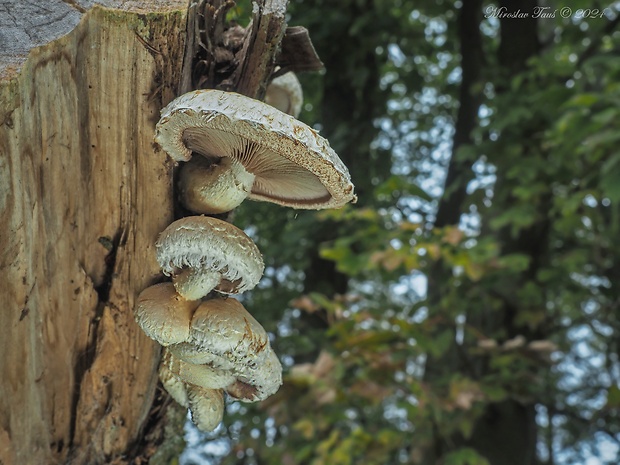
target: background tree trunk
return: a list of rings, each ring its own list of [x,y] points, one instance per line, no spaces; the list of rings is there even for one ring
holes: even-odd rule
[[[152,143],[160,108],[174,97],[180,77],[185,37],[186,0],[148,0],[131,2],[111,1],[88,10],[76,2],[53,1],[30,5],[4,3],[0,15],[0,209],[0,303],[0,465],[67,463],[128,463],[144,449],[155,394],[159,347],[144,335],[134,321],[132,310],[137,293],[160,278],[152,246],[158,234],[173,219],[172,166],[165,154]]]

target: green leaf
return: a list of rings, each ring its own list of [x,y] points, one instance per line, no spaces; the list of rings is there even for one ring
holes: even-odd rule
[[[444,461],[444,465],[490,465],[490,462],[475,451],[475,449],[469,448],[462,448],[455,451],[449,453],[445,456]]]
[[[607,397],[606,408],[610,408],[615,409],[620,408],[620,387],[617,385],[612,385],[607,392]]]

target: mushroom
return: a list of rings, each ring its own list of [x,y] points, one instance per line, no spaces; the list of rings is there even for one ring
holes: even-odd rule
[[[288,72],[273,79],[267,87],[265,97],[265,102],[283,112],[297,118],[301,112],[303,101],[303,91],[300,83],[294,72]]]
[[[207,159],[208,164],[192,163],[182,167],[180,178],[181,201],[191,210],[200,213],[215,213],[228,211],[239,205],[244,198],[269,202],[301,209],[318,209],[339,207],[356,199],[348,170],[326,140],[310,127],[267,104],[238,94],[216,90],[198,90],[180,96],[162,110],[162,116],[157,125],[155,140],[175,161],[189,161],[194,151]]]
[[[223,294],[239,293],[253,288],[261,278],[264,268],[262,257],[257,247],[243,231],[231,224],[214,217],[184,217],[172,223],[162,232],[156,243],[156,258],[164,274],[173,276],[174,287],[181,296],[188,300],[196,300],[205,296],[214,289]]]
[[[199,386],[206,389],[221,389],[233,384],[236,380],[235,376],[228,370],[217,369],[197,361],[197,362],[189,361],[183,355],[183,348],[179,351],[177,347],[171,346],[166,351],[166,365],[168,370],[176,377],[184,382]],[[197,360],[197,356],[192,359]]]
[[[202,431],[213,431],[219,425],[223,418],[224,408],[224,397],[221,389],[204,389],[197,386],[188,385],[187,388],[190,411],[193,423]]]
[[[175,374],[171,368],[175,362],[172,354],[165,349],[159,371],[159,376],[163,386],[173,399],[182,406],[190,409],[192,420],[197,427],[203,431],[213,431],[223,419],[224,407],[223,391],[220,389],[213,389],[205,388],[199,385],[189,383],[182,380]]]
[[[138,297],[134,312],[137,323],[147,335],[163,346],[179,343],[185,341],[189,338],[189,332],[190,322],[195,309],[199,306],[200,301],[184,299],[176,292],[173,283],[161,283],[149,287],[142,291]]]
[[[186,383],[183,381],[171,370],[172,356],[168,350],[164,349],[159,369],[159,378],[164,388],[177,403],[184,407],[189,407],[189,402],[187,392]]]
[[[282,366],[270,345],[268,335],[264,329],[236,299],[214,299],[203,302],[196,310],[191,322],[190,337],[187,341],[169,347],[169,351],[176,357],[194,367],[209,367],[213,373],[230,373],[234,378],[224,388],[231,397],[247,402],[263,400],[276,392],[282,383]]]

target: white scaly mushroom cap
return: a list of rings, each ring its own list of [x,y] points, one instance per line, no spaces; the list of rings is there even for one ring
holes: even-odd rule
[[[183,299],[176,291],[172,283],[161,283],[147,288],[140,293],[136,302],[134,313],[137,323],[147,335],[163,346],[180,343],[189,339],[189,332],[190,322],[195,309],[199,306],[200,301]]]
[[[214,299],[203,302],[194,314],[191,325],[189,341],[170,347],[170,351],[178,358],[209,367],[218,372],[224,371],[233,374],[235,380],[224,388],[233,398],[248,402],[263,400],[276,392],[282,383],[282,366],[270,345],[269,338],[263,327],[247,311],[236,299],[229,299]]]
[[[214,289],[225,294],[238,293],[251,289],[259,282],[264,269],[264,265],[261,254],[255,244],[242,230],[227,222],[209,217],[184,217],[172,223],[162,232],[156,243],[156,258],[164,274],[173,276],[177,292],[186,298],[199,299]]]
[[[155,140],[175,161],[188,161],[194,151],[216,162],[223,157],[230,157],[254,177],[249,198],[302,209],[336,208],[356,199],[348,170],[326,140],[313,129],[290,116],[262,102],[238,94],[216,90],[197,90],[180,96],[163,109],[161,118],[157,125]]]
[[[265,98],[265,102],[283,112],[296,118],[298,117],[301,111],[303,103],[303,91],[300,83],[294,72],[288,72],[273,79],[267,87]]]

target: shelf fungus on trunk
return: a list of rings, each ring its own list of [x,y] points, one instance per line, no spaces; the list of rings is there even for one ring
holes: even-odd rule
[[[183,381],[197,383],[204,387],[215,388],[223,387],[231,398],[247,402],[253,402],[263,400],[276,392],[282,383],[282,367],[270,344],[268,335],[264,329],[238,301],[232,298],[223,299],[219,298],[203,302],[195,311],[190,327],[189,341],[169,346],[168,350],[178,361],[172,364],[170,369]]]
[[[264,269],[264,265],[261,254],[255,244],[242,230],[227,222],[210,217],[192,216],[175,221],[162,232],[156,243],[156,258],[164,274],[172,275],[175,288],[182,297],[189,300],[200,299],[213,290],[225,294],[239,293],[251,289],[259,282]]]
[[[246,198],[302,209],[319,209],[340,207],[356,199],[348,170],[326,140],[305,124],[267,104],[239,94],[214,90],[197,90],[180,96],[163,109],[161,118],[157,125],[155,140],[173,160],[188,162],[181,168],[180,181],[181,202],[191,211],[208,214],[221,213],[234,209]],[[203,162],[191,161],[193,152],[205,157]]]

